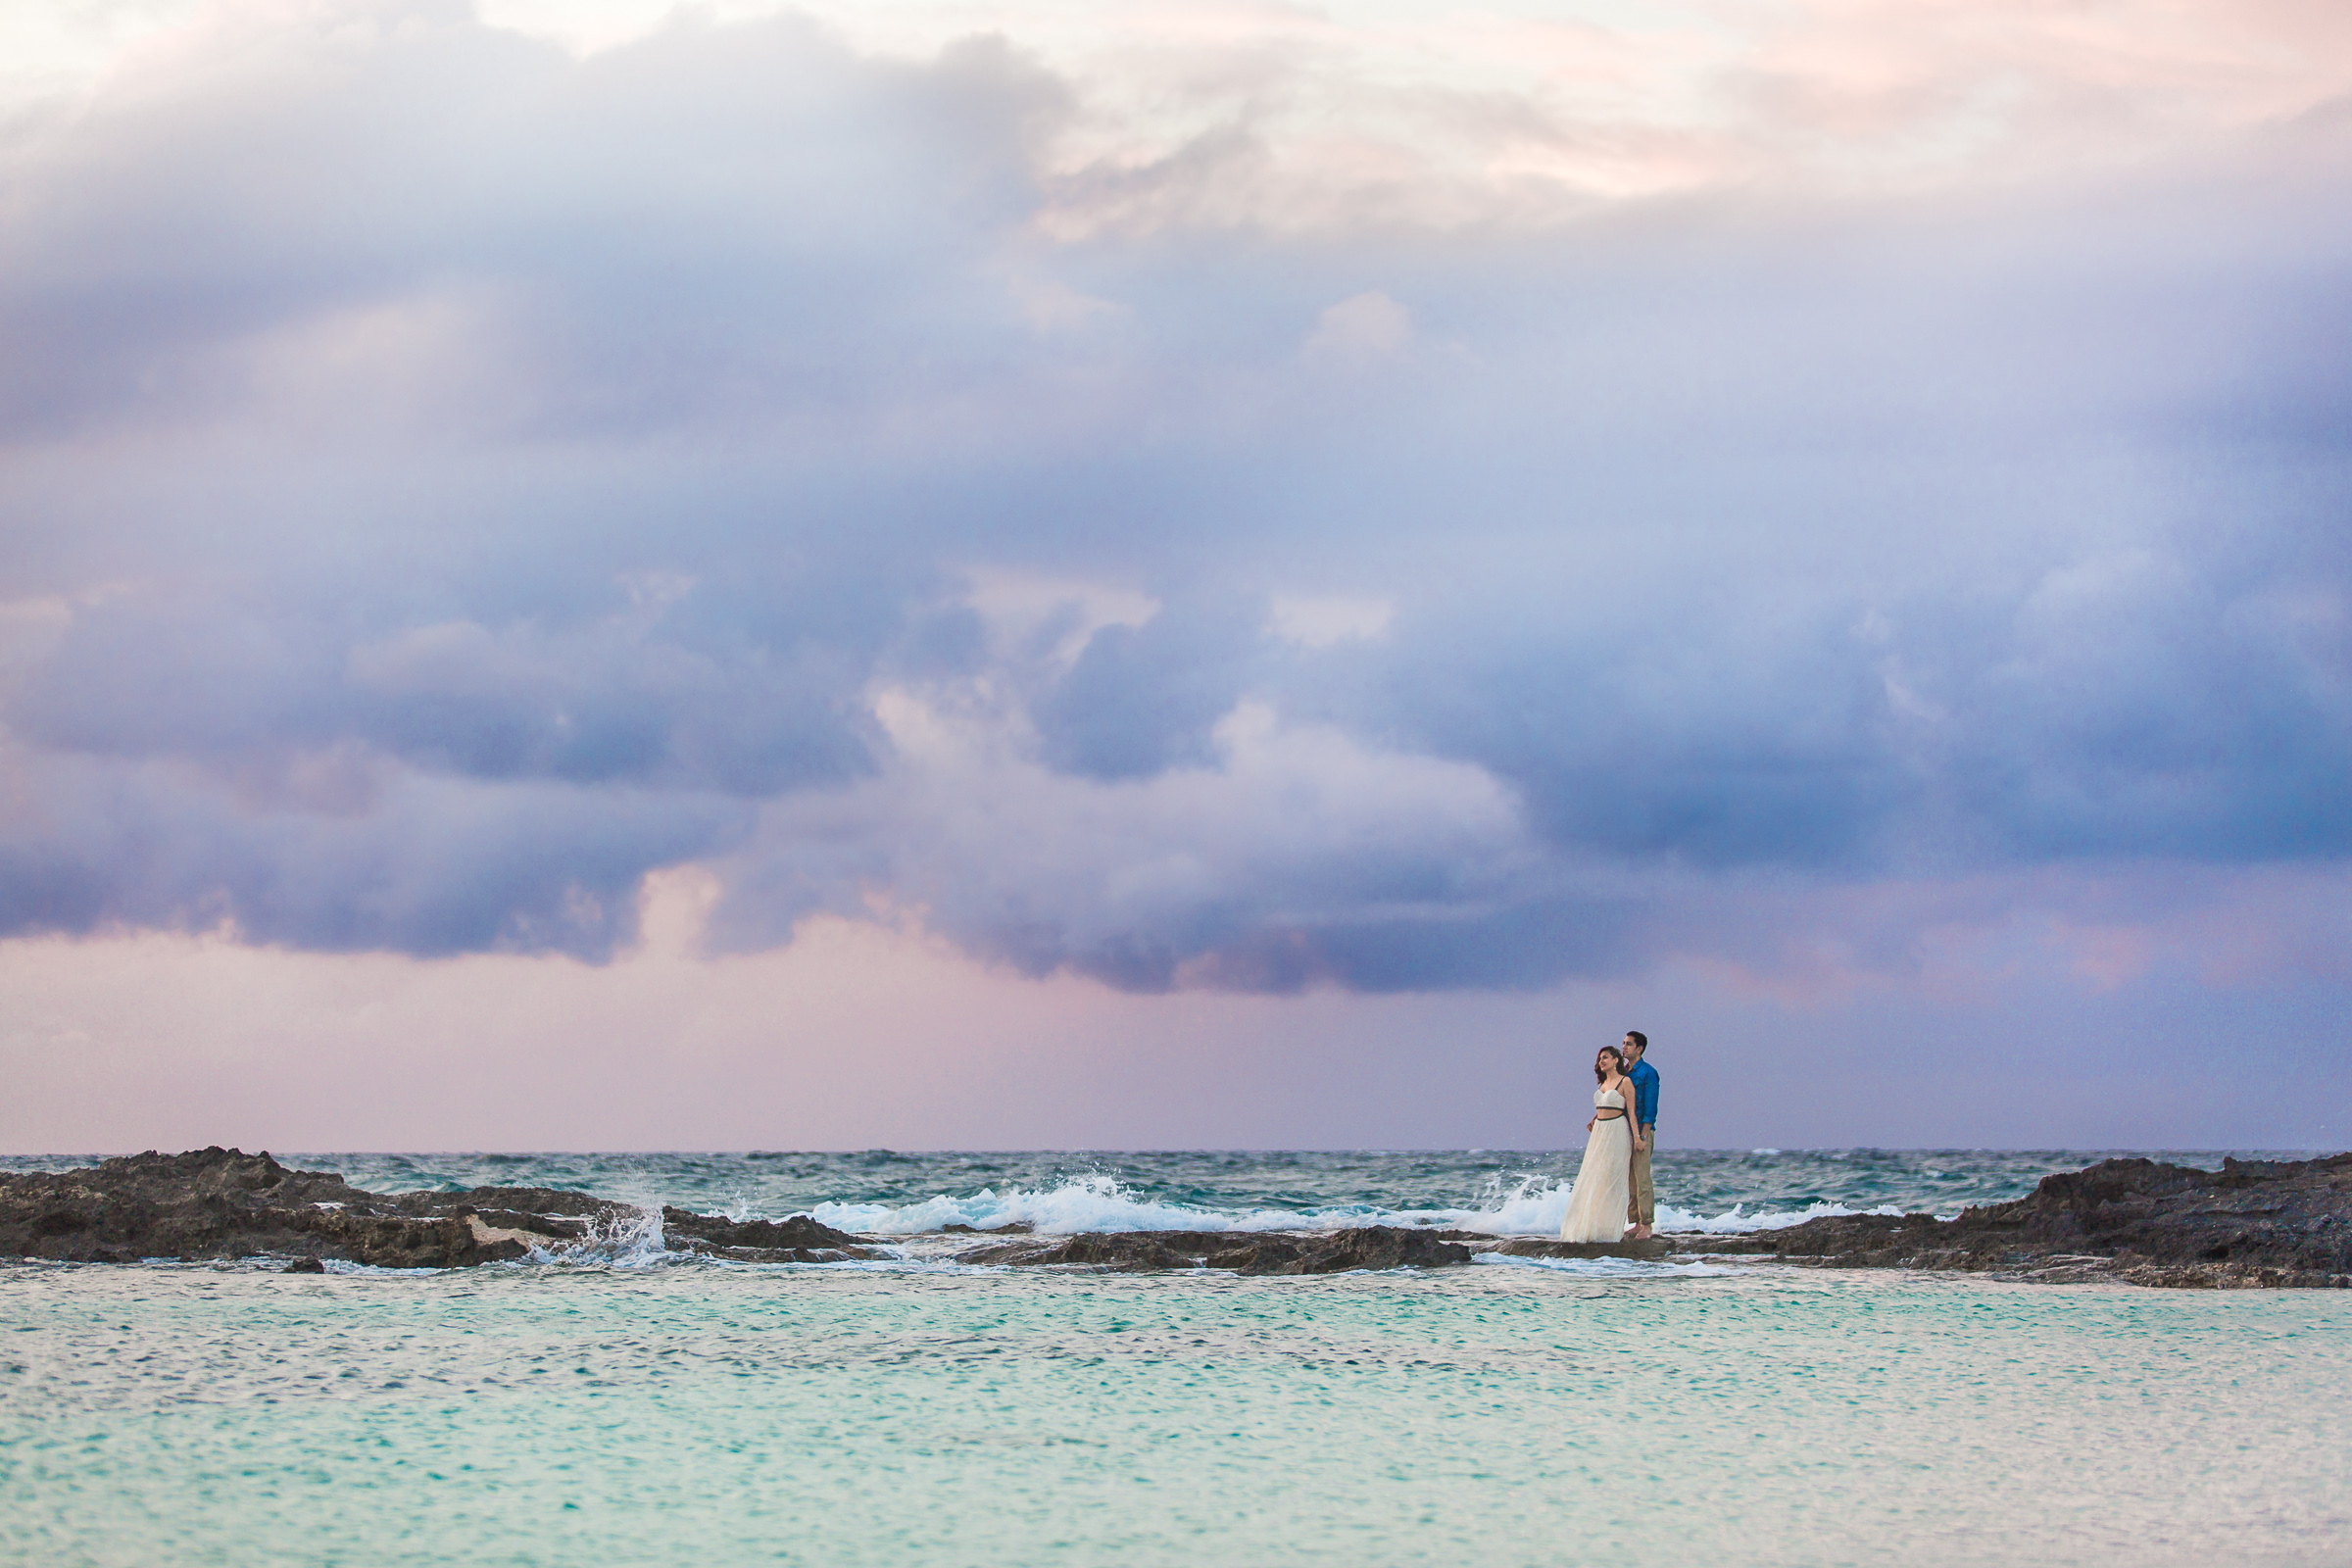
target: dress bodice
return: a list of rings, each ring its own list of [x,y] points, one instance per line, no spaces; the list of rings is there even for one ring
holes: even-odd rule
[[[1596,1109],[1601,1108],[1624,1109],[1625,1102],[1621,1093],[1614,1090],[1596,1089],[1593,1096],[1593,1104]]]

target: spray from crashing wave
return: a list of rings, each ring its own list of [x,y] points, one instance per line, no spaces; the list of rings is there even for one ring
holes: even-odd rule
[[[823,1224],[867,1236],[914,1236],[959,1227],[979,1232],[1027,1230],[1041,1235],[1152,1231],[1241,1232],[1336,1230],[1378,1225],[1450,1229],[1501,1237],[1557,1235],[1573,1190],[1573,1182],[1540,1174],[1494,1175],[1469,1206],[1396,1209],[1367,1204],[1334,1204],[1294,1208],[1223,1208],[1153,1199],[1099,1169],[1072,1176],[1053,1186],[987,1188],[962,1196],[937,1194],[915,1202],[821,1202],[808,1211]],[[1730,1234],[1775,1229],[1829,1215],[1902,1212],[1893,1206],[1863,1210],[1817,1201],[1801,1209],[1747,1209],[1743,1203],[1711,1215],[1660,1204],[1656,1227],[1665,1232]]]
[[[671,1252],[665,1245],[662,1208],[660,1204],[608,1207],[587,1219],[585,1234],[576,1240],[534,1249],[533,1261],[584,1267],[638,1268],[657,1266],[675,1260],[680,1254]]]

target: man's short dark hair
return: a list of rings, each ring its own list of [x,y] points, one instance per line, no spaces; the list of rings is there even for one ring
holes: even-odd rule
[[[1636,1048],[1645,1053],[1647,1044],[1647,1038],[1645,1034],[1638,1030],[1628,1030],[1625,1038],[1631,1041]]]

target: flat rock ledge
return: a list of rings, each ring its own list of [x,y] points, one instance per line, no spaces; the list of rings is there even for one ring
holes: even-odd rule
[[[176,1154],[147,1153],[108,1160],[93,1169],[0,1175],[0,1255],[87,1262],[132,1262],[159,1257],[192,1261],[284,1255],[305,1273],[321,1268],[325,1259],[395,1268],[462,1267],[567,1250],[621,1247],[652,1229],[649,1211],[578,1193],[513,1186],[384,1195],[350,1187],[340,1175],[288,1169],[269,1155],[216,1148]],[[734,1221],[665,1206],[660,1213],[665,1248],[746,1262],[823,1261],[881,1255],[877,1250],[802,1214],[783,1221]]]
[[[1616,1258],[1645,1261],[1665,1260],[1674,1255],[1673,1241],[1663,1238],[1608,1244],[1568,1242],[1554,1239],[1522,1237],[1496,1243],[1488,1238],[1477,1250],[1506,1256],[1562,1259],[1586,1259]]]
[[[1209,1269],[1247,1275],[1300,1275],[1465,1264],[1473,1260],[1473,1248],[1428,1231],[1383,1225],[1334,1232],[1119,1232],[1012,1240],[966,1250],[956,1254],[956,1262],[1010,1266],[1083,1265],[1123,1272]]]

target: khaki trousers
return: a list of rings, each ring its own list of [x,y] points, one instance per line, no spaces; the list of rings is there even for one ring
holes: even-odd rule
[[[1655,1146],[1655,1126],[1651,1125],[1641,1129],[1647,1147],[1633,1151],[1630,1157],[1629,1200],[1627,1216],[1629,1223],[1646,1226],[1654,1224],[1654,1197],[1651,1172],[1651,1155]]]

